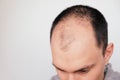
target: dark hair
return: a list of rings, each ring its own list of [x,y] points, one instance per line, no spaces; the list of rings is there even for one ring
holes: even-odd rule
[[[75,17],[85,18],[89,20],[92,26],[95,33],[95,35],[97,42],[98,46],[104,45],[103,46],[103,55],[104,53],[104,52],[107,46],[108,42],[108,34],[107,27],[107,23],[102,13],[100,12],[96,9],[88,6],[80,5],[76,5],[71,7],[70,7],[64,10],[57,16],[53,22],[50,33],[50,39],[51,41],[52,34],[55,27],[58,23],[64,19],[73,15],[77,16]]]

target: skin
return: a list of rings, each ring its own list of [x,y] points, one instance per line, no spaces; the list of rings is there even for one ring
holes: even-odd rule
[[[61,80],[104,80],[104,70],[105,66],[108,62],[112,54],[113,49],[113,45],[112,43],[108,44],[108,45],[105,51],[105,55],[103,57],[102,50],[102,46],[100,47],[97,46],[97,43],[94,34],[94,30],[93,32],[92,26],[89,21],[90,20],[84,19],[78,19],[74,17],[70,17],[70,18],[60,22],[57,24],[55,29],[54,30],[51,40],[51,48],[52,52],[53,64],[55,67],[57,72],[60,79]]]

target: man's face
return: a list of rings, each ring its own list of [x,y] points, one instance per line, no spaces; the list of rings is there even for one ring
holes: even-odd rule
[[[92,27],[92,26],[89,21],[85,20],[87,19],[82,19],[78,21],[78,19],[72,18],[70,19],[65,20],[67,21],[62,21],[58,23],[58,24],[54,30],[51,41],[51,47],[53,59],[53,64],[55,67],[57,71],[58,75],[60,79],[61,80],[103,80],[104,74],[105,59],[104,58],[102,52],[102,47],[98,47],[97,44],[94,33]]]

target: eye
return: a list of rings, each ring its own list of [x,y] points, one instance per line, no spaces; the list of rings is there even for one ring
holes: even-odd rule
[[[77,72],[80,73],[84,74],[89,72],[91,70],[84,68],[86,69],[82,69]]]

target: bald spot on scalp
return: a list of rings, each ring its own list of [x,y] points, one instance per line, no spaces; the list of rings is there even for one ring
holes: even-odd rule
[[[75,27],[76,28],[77,27],[73,26],[69,26],[72,24],[67,21],[72,20],[74,20],[76,25],[80,25],[81,24],[85,25],[89,23],[89,20],[85,18],[81,18],[71,17],[70,18],[66,18],[58,23],[56,26],[56,27],[53,33],[53,37],[52,37],[55,42],[54,43],[58,45],[56,46],[59,46],[62,51],[68,51],[72,45],[77,39],[78,35],[77,37],[75,33],[76,31]]]
[[[68,27],[63,27],[63,31],[62,29],[61,32],[59,35],[60,40],[60,44],[59,44],[62,50],[67,51],[65,50],[69,49],[70,45],[75,41],[75,37],[73,33],[72,34],[72,30]]]

